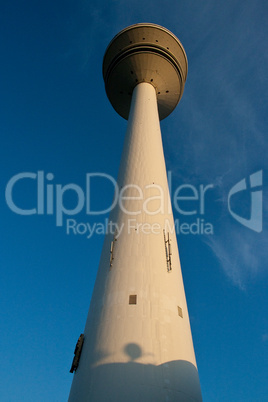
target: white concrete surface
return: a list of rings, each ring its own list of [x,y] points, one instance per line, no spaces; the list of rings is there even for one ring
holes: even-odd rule
[[[202,401],[181,270],[176,237],[169,228],[174,225],[170,202],[158,113],[155,89],[150,83],[141,83],[136,86],[133,93],[130,114],[118,179],[119,187],[136,184],[142,190],[144,199],[131,199],[122,201],[124,208],[133,214],[124,212],[118,205],[111,213],[110,220],[124,226],[122,233],[114,243],[112,267],[110,267],[110,253],[113,234],[108,234],[105,239],[98,272],[84,333],[85,339],[78,369],[74,375],[69,402],[140,401]],[[172,247],[172,270],[168,272],[163,230],[170,236]],[[135,187],[125,191],[124,195],[140,198],[141,194]],[[129,305],[129,295],[137,295],[137,304]],[[164,206],[160,208],[160,188],[164,195]],[[183,318],[178,314],[181,307]],[[153,200],[149,199],[154,196],[159,196]],[[144,206],[150,213],[144,211]]]

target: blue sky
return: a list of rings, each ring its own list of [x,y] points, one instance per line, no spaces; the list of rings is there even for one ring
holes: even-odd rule
[[[84,327],[104,237],[96,234],[90,240],[82,235],[66,234],[66,225],[57,228],[55,214],[22,216],[11,211],[5,200],[5,187],[14,175],[24,172],[54,174],[53,180],[44,182],[53,186],[74,183],[85,190],[86,173],[103,172],[116,178],[127,122],[115,113],[106,97],[102,77],[102,59],[109,41],[124,27],[139,22],[152,22],[165,26],[179,38],[185,47],[189,64],[189,72],[183,97],[176,111],[161,123],[167,168],[172,174],[173,189],[184,183],[195,186],[212,184],[213,188],[207,194],[204,217],[197,215],[213,225],[214,235],[177,235],[194,343],[204,401],[213,402],[267,401],[267,347],[268,343],[267,296],[267,172],[267,66],[267,3],[263,1],[157,1],[49,1],[44,2],[24,1],[2,2],[0,7],[1,53],[0,73],[1,81],[0,111],[1,149],[1,247],[0,251],[1,277],[1,325],[2,373],[1,401],[66,401],[73,376],[69,372],[75,344]],[[261,170],[263,174],[263,228],[260,234],[236,221],[227,209],[228,193],[235,184]],[[36,181],[24,180],[14,187],[14,200],[22,208],[34,208],[36,204]],[[113,185],[96,180],[92,193],[92,208],[108,205],[113,196]],[[233,198],[231,206],[238,215],[250,218],[250,192],[244,191]],[[84,210],[74,217],[79,222],[97,222],[106,218],[87,215]],[[191,223],[191,217],[180,216],[175,210],[174,216],[182,222]],[[71,208],[76,204],[71,193],[65,204]]]

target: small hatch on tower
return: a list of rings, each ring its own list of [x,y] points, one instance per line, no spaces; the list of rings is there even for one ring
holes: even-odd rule
[[[180,306],[177,306],[178,310],[178,315],[182,318],[183,318],[183,314],[182,309]]]
[[[129,295],[129,303],[130,305],[137,304],[137,295]]]

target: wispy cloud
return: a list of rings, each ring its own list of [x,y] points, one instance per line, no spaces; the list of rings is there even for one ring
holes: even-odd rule
[[[263,342],[267,342],[268,340],[268,333],[264,333],[262,336],[262,340]]]
[[[251,233],[247,228],[231,225],[228,227],[220,227],[220,233],[206,238],[205,241],[212,251],[218,260],[221,267],[229,279],[237,286],[244,291],[251,280],[255,280],[258,274],[263,274],[267,268],[265,265],[264,261],[267,261],[268,253],[268,242],[267,237],[263,234],[259,236],[255,233]]]
[[[217,9],[211,4],[203,10],[203,18],[201,24],[206,25],[209,29],[201,29],[195,44],[188,43],[189,73],[184,96],[178,108],[177,117],[165,123],[170,134],[165,138],[168,160],[168,166],[172,166],[174,175],[178,180],[192,184],[211,183],[217,191],[211,210],[216,216],[215,235],[204,239],[221,266],[230,281],[241,289],[245,289],[249,281],[256,278],[267,269],[265,263],[268,259],[268,246],[266,222],[262,233],[255,233],[235,222],[228,212],[227,203],[228,191],[239,181],[260,169],[264,169],[264,181],[266,180],[267,158],[267,115],[265,108],[263,85],[268,83],[264,73],[264,67],[267,63],[267,57],[263,53],[264,38],[267,33],[267,26],[258,22],[263,20],[260,7],[252,7],[249,1],[242,6],[237,3],[232,6]],[[266,215],[267,203],[264,199],[264,219]],[[223,10],[223,16],[218,15]]]

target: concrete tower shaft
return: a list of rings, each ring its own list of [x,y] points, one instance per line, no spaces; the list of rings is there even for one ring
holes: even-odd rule
[[[104,402],[108,401],[123,402],[202,401],[181,270],[168,186],[159,120],[160,109],[171,112],[182,94],[183,86],[179,86],[180,90],[177,100],[173,100],[163,97],[160,104],[155,84],[141,80],[132,89],[128,114],[128,124],[118,178],[118,184],[123,196],[109,216],[110,222],[116,223],[120,231],[106,235],[84,333],[84,343],[78,368],[74,375],[69,402]],[[109,51],[109,46],[104,61],[104,71],[107,93],[114,97],[109,88],[114,85],[105,67]],[[123,110],[122,100],[119,95],[112,102],[116,110]],[[138,24],[138,28],[154,27],[176,38],[166,30],[152,24]],[[132,29],[136,31],[136,25],[123,31],[130,35]],[[119,33],[110,46],[115,45]]]

